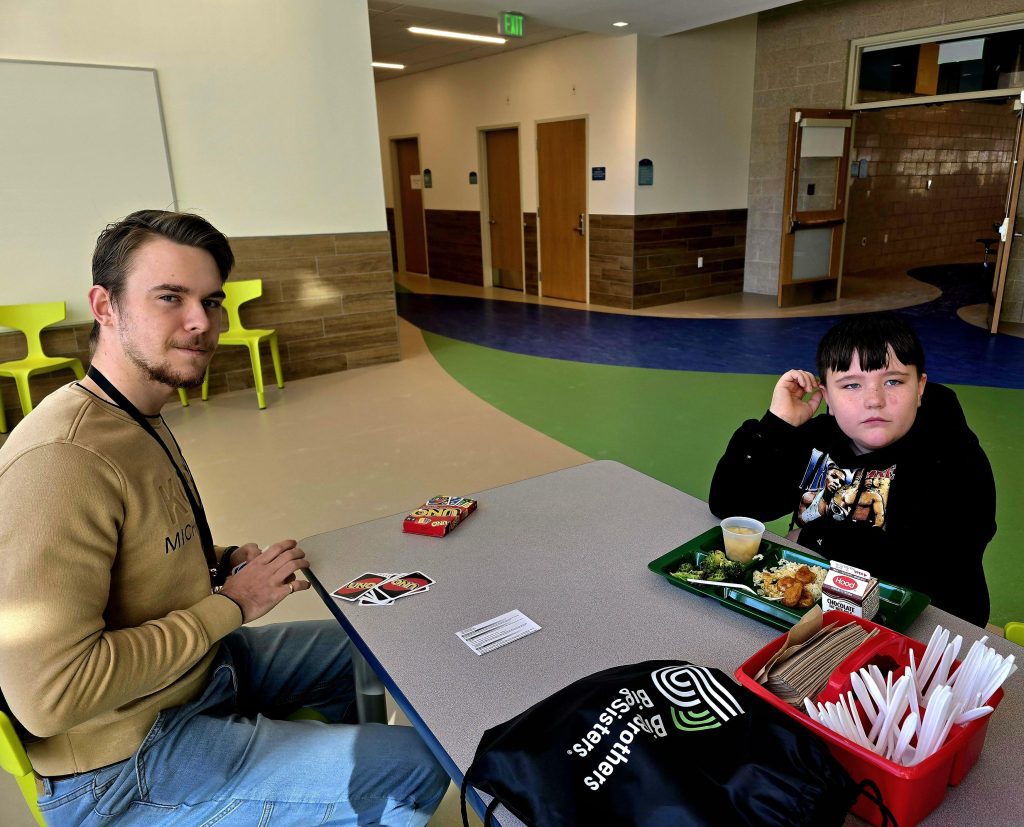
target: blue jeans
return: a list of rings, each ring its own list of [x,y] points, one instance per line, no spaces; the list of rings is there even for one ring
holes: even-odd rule
[[[301,707],[315,708],[332,721],[341,721],[354,699],[350,642],[335,621],[321,621],[239,629],[224,639],[208,686],[197,701],[161,712],[137,752],[124,762],[52,782],[47,779],[38,803],[48,825],[238,825],[425,825],[442,798],[450,780],[413,729],[408,727],[279,720]]]

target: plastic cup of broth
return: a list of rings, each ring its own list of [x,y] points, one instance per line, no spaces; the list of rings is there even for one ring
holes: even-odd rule
[[[730,517],[721,521],[721,527],[723,535],[726,556],[733,561],[745,564],[750,563],[758,551],[765,528],[764,524],[754,519],[745,517]]]

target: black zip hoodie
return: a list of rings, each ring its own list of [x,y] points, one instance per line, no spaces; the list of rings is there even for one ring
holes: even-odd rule
[[[792,527],[800,530],[796,541],[825,557],[868,569],[873,576],[929,594],[934,605],[982,627],[989,619],[989,597],[982,564],[983,551],[995,533],[995,486],[990,464],[974,433],[969,429],[955,392],[944,386],[928,382],[914,425],[906,435],[887,447],[862,455],[853,454],[849,440],[830,415],[822,414],[795,428],[769,412],[760,420],[747,420],[734,434],[714,473],[709,499],[711,511],[720,517],[743,515],[767,521],[792,513]]]

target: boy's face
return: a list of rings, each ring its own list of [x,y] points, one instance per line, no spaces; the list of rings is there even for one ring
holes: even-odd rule
[[[914,423],[927,378],[924,374],[919,375],[916,367],[904,365],[889,348],[888,366],[872,372],[861,370],[858,353],[854,352],[849,369],[842,371],[826,371],[823,391],[825,400],[843,433],[850,439],[855,453],[862,454],[888,446],[906,434]]]

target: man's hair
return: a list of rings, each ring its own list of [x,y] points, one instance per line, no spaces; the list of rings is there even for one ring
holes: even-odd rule
[[[98,237],[92,260],[93,284],[106,288],[113,304],[117,304],[122,296],[129,267],[135,254],[142,245],[151,239],[161,237],[176,243],[205,250],[213,257],[222,281],[226,280],[234,264],[234,257],[227,238],[205,219],[195,214],[160,210],[138,210],[120,221],[108,225]],[[92,345],[96,343],[99,333],[99,324],[94,322],[90,338]]]
[[[817,351],[816,364],[819,376],[824,381],[827,371],[839,372],[848,370],[856,352],[862,371],[871,371],[883,369],[888,365],[890,348],[898,360],[908,366],[915,366],[919,375],[925,373],[925,356],[920,340],[909,324],[893,314],[887,312],[847,317],[832,327],[820,341]]]

